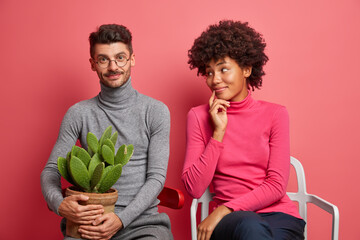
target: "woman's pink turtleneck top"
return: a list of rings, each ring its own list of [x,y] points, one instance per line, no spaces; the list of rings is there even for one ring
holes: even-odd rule
[[[199,198],[211,183],[215,194],[214,200],[218,206],[222,204],[235,211],[253,211],[258,213],[271,212],[282,212],[300,218],[296,205],[292,202],[286,194],[286,190],[290,169],[289,136],[289,117],[285,107],[275,104],[253,99],[250,93],[242,102],[231,102],[227,111],[228,123],[225,135],[221,143],[212,138],[213,130],[207,104],[192,108],[188,113],[187,126],[187,141],[185,161],[182,176],[182,180],[189,194],[195,198]]]

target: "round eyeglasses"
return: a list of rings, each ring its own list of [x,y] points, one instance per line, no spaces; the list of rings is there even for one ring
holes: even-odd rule
[[[114,60],[110,60],[110,59],[104,56],[99,56],[95,62],[97,63],[99,67],[104,69],[109,67],[110,63],[113,61],[115,62],[118,67],[124,67],[130,59],[130,56],[128,59],[126,58],[127,56],[123,54],[119,54],[121,55],[117,55]]]

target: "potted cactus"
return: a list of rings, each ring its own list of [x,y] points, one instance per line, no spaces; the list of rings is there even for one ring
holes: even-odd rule
[[[65,194],[67,196],[78,194],[85,194],[90,198],[85,202],[80,202],[80,204],[102,204],[104,207],[104,213],[114,211],[114,206],[118,196],[117,190],[111,188],[121,176],[123,166],[129,161],[132,156],[134,148],[131,144],[127,146],[122,144],[116,152],[115,146],[118,135],[116,130],[112,135],[112,126],[106,128],[99,140],[93,133],[89,132],[87,138],[88,150],[74,145],[69,153],[68,151],[66,158],[58,157],[58,168],[61,175],[73,186],[66,189]],[[67,227],[66,231],[68,236],[79,238],[78,229],[78,225],[70,221],[67,221]]]

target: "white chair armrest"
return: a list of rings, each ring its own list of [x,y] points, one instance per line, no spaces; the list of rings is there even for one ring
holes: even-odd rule
[[[197,233],[196,218],[196,214],[198,206],[198,199],[193,199],[190,210],[191,222],[191,233],[192,239],[197,239]]]
[[[307,202],[312,203],[317,206],[326,211],[332,215],[332,240],[338,240],[339,232],[339,212],[338,207],[317,196],[312,194],[309,194],[308,197]]]

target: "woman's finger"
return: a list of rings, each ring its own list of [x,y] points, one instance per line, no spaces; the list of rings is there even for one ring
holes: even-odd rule
[[[212,105],[210,105],[210,107],[216,104],[221,104],[225,106],[230,107],[230,102],[222,99],[216,99],[212,101]]]
[[[209,111],[211,115],[213,114],[217,114],[221,112],[226,112],[227,108],[225,106],[221,105],[215,105],[217,106],[213,106],[215,107]]]
[[[211,96],[209,100],[209,106],[211,107],[214,101],[215,97],[215,91],[213,91]]]
[[[220,108],[224,109],[226,110],[229,106],[230,108],[230,102],[224,100],[216,99],[210,107],[209,112],[213,112],[215,109],[216,111]]]
[[[202,231],[198,225],[197,238],[197,240],[203,240],[202,237]]]

